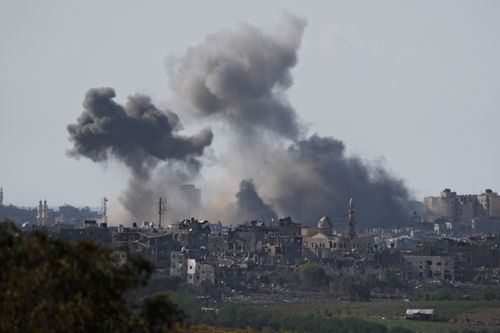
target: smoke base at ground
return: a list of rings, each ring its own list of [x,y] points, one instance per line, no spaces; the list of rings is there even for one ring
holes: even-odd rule
[[[307,127],[287,98],[287,89],[293,84],[292,71],[298,60],[298,53],[306,24],[305,20],[288,14],[276,28],[264,30],[248,23],[242,24],[235,29],[211,34],[200,44],[190,47],[171,69],[170,84],[173,109],[182,116],[190,115],[198,125],[224,124],[229,130],[214,133],[228,142],[226,150],[217,152],[215,162],[208,169],[218,169],[218,178],[206,175],[207,167],[200,158],[212,142],[213,132],[207,129],[188,137],[177,134],[182,127],[176,113],[158,111],[146,96],[131,97],[125,107],[113,102],[114,92],[109,88],[90,90],[84,102],[85,110],[77,123],[68,127],[74,147],[69,153],[74,156],[85,156],[98,163],[114,155],[132,170],[132,177],[120,199],[133,219],[155,219],[156,203],[160,196],[167,196],[169,201],[168,217],[171,222],[183,217],[186,203],[179,199],[178,187],[184,183],[203,182],[204,206],[198,211],[187,212],[192,216],[196,214],[229,224],[236,224],[248,219],[269,219],[278,216],[289,216],[305,225],[314,225],[321,216],[328,215],[334,219],[345,219],[349,198],[353,197],[356,203],[359,224],[363,226],[385,226],[406,224],[409,215],[408,206],[411,196],[403,181],[393,175],[382,165],[365,161],[359,157],[346,155],[344,143],[337,139],[316,134],[307,136]],[[131,122],[135,135],[127,135]]]

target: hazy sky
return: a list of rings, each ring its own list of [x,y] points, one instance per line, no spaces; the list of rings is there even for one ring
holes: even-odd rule
[[[308,20],[299,55],[299,62],[293,72],[295,82],[288,95],[302,118],[310,124],[310,131],[339,138],[345,142],[349,151],[370,160],[384,159],[388,168],[405,180],[417,198],[437,193],[446,186],[463,193],[479,192],[488,187],[500,191],[500,154],[498,134],[500,121],[500,1],[313,1],[183,1],[13,1],[0,0],[0,185],[5,189],[5,202],[33,206],[40,199],[46,198],[51,206],[66,203],[97,206],[102,195],[117,196],[125,186],[128,172],[119,164],[98,165],[86,160],[69,159],[64,153],[70,146],[66,125],[74,122],[82,110],[81,102],[86,91],[91,87],[110,86],[116,89],[118,102],[123,102],[127,95],[139,92],[150,94],[159,105],[167,105],[169,97],[166,60],[169,55],[181,55],[187,47],[201,42],[208,33],[234,27],[243,20],[265,27],[274,26],[285,9]]]

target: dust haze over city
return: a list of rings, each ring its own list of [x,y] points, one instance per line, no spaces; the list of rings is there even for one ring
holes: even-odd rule
[[[93,88],[87,92],[83,103],[84,109],[76,124],[69,124],[68,129],[73,147],[68,154],[74,157],[86,157],[96,162],[115,158],[130,168],[132,175],[124,194],[118,200],[134,220],[152,220],[157,197],[165,196],[171,201],[169,218],[189,217],[196,213],[218,220],[231,222],[238,219],[276,219],[276,210],[282,216],[287,214],[301,221],[314,221],[326,213],[333,216],[343,216],[349,196],[356,196],[374,224],[404,223],[409,211],[409,193],[403,182],[388,173],[383,166],[373,165],[355,156],[346,156],[344,143],[334,138],[307,134],[304,123],[287,99],[286,91],[293,83],[291,71],[298,61],[298,52],[306,24],[305,20],[288,13],[272,31],[264,31],[248,23],[241,24],[235,29],[211,34],[200,44],[191,47],[172,65],[169,86],[172,91],[172,108],[191,113],[199,123],[209,126],[214,119],[224,123],[224,130],[214,134],[208,126],[189,138],[173,134],[183,126],[177,114],[169,110],[165,118],[146,95],[130,96],[124,108],[113,101],[116,92],[111,88]],[[228,150],[210,163],[225,175],[221,178],[207,180],[202,192],[214,193],[206,200],[206,207],[182,214],[186,207],[177,208],[183,202],[177,202],[179,181],[196,182],[196,177],[204,172],[200,157],[218,133],[231,141]],[[224,193],[225,186],[242,182],[237,193]]]
[[[75,245],[88,240],[108,250],[111,258],[123,258],[114,267],[133,264],[137,255],[153,266],[147,287],[133,289],[138,301],[166,291],[188,318],[175,317],[175,323],[219,327],[304,331],[303,326],[254,326],[222,319],[229,304],[305,304],[313,302],[335,309],[336,302],[348,302],[366,313],[356,325],[378,325],[365,302],[401,301],[400,314],[393,314],[386,326],[367,326],[367,331],[398,332],[407,328],[422,333],[425,328],[408,326],[400,318],[446,322],[453,328],[467,318],[471,329],[489,329],[498,325],[500,281],[500,216],[498,135],[499,111],[500,6],[493,1],[467,2],[438,1],[328,2],[176,2],[63,2],[5,1],[0,4],[1,37],[0,148],[4,153],[0,176],[0,218],[20,228],[27,242],[40,233]],[[455,317],[439,310],[466,292],[469,302],[491,301],[482,320],[457,312]],[[188,295],[209,300],[195,315],[182,301]],[[140,312],[137,320],[150,328],[150,317]],[[172,321],[158,322],[163,330],[172,330]],[[44,324],[35,320],[27,331]],[[0,286],[8,289],[8,278]]]

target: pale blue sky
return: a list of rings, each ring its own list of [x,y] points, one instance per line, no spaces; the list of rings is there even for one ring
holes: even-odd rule
[[[97,206],[102,195],[117,196],[125,186],[128,171],[113,163],[105,167],[86,161],[66,158],[65,152],[70,146],[66,125],[75,121],[82,109],[81,102],[88,87],[114,86],[120,102],[135,91],[150,94],[157,103],[165,106],[169,96],[164,61],[169,54],[182,54],[187,46],[201,42],[207,33],[233,27],[243,20],[268,28],[278,21],[283,9],[304,17],[308,22],[299,54],[299,62],[293,73],[295,83],[288,96],[302,118],[310,124],[311,131],[345,140],[349,152],[371,159],[384,158],[389,169],[406,180],[417,198],[436,193],[446,186],[463,193],[478,192],[490,187],[500,192],[500,154],[498,132],[500,121],[500,1],[314,1],[172,1],[12,1],[0,0],[0,185],[5,188],[5,202],[32,206],[41,198],[46,198],[51,205],[66,203]]]

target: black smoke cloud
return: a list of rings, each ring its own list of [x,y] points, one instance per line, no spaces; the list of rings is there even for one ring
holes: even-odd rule
[[[296,138],[301,131],[301,125],[293,108],[284,96],[284,92],[292,83],[291,70],[297,62],[297,54],[305,24],[304,20],[288,15],[285,23],[273,32],[266,32],[250,24],[241,24],[237,30],[220,32],[208,36],[204,42],[188,49],[175,68],[171,77],[170,86],[180,101],[187,101],[188,108],[199,116],[219,118],[229,121],[236,130],[248,136],[255,135],[255,129],[266,129],[273,133],[289,138]]]
[[[237,215],[240,219],[247,220],[258,220],[263,219],[267,221],[276,218],[276,215],[272,208],[263,201],[258,194],[256,190],[252,179],[245,179],[240,182],[239,187],[239,192],[236,193],[237,205],[238,210]]]
[[[303,175],[299,177],[286,171],[276,172],[277,182],[273,187],[277,188],[270,194],[274,204],[281,211],[286,212],[297,219],[311,223],[317,221],[318,217],[325,214],[335,219],[345,220],[349,198],[354,198],[357,207],[358,221],[364,226],[384,226],[396,224],[404,224],[408,219],[408,204],[410,196],[404,182],[394,177],[381,165],[365,162],[359,156],[346,156],[344,143],[334,138],[314,135],[306,139],[295,142],[285,152],[290,165],[296,164]]]
[[[129,97],[125,107],[112,100],[116,95],[112,88],[95,88],[88,91],[83,102],[84,109],[76,124],[67,125],[73,147],[68,153],[70,156],[77,157],[84,156],[95,162],[105,161],[111,155],[123,162],[131,169],[136,176],[145,177],[149,175],[151,169],[155,167],[158,162],[172,159],[183,161],[190,164],[198,164],[196,157],[201,155],[206,147],[212,143],[213,134],[209,129],[205,129],[193,136],[182,136],[176,133],[183,128],[177,115],[172,112],[162,112],[155,107],[148,96],[138,94]]]
[[[408,216],[409,191],[401,180],[391,174],[383,165],[365,161],[360,157],[346,155],[344,143],[338,139],[316,135],[307,136],[305,125],[287,99],[287,90],[293,83],[291,72],[298,60],[298,52],[306,23],[301,19],[288,14],[275,30],[262,30],[250,24],[242,24],[236,29],[211,34],[200,44],[189,48],[172,69],[170,76],[171,102],[177,112],[189,113],[199,123],[221,122],[232,130],[216,133],[227,140],[229,150],[217,156],[220,177],[209,177],[202,192],[213,202],[204,213],[214,219],[222,218],[227,210],[226,223],[238,223],[245,219],[268,218],[277,214],[290,216],[306,225],[313,225],[325,213],[334,219],[345,218],[349,198],[353,197],[356,204],[359,224],[366,226],[382,226],[404,224]],[[181,126],[178,117],[170,112],[163,113],[155,108],[148,97],[138,95],[130,97],[126,105],[122,106],[113,101],[115,94],[111,88],[89,90],[84,101],[84,111],[76,124],[68,126],[73,147],[69,155],[87,157],[97,162],[105,160],[111,155],[125,163],[134,172],[121,201],[135,217],[142,217],[150,212],[154,214],[154,202],[167,186],[175,188],[182,182],[192,181],[202,171],[200,157],[212,141],[212,132],[206,129],[191,137],[178,135]],[[165,161],[159,173],[152,172],[160,161]],[[227,194],[236,193],[236,202]],[[231,186],[241,183],[239,190]],[[176,194],[171,192],[169,199],[175,198]]]
[[[227,155],[229,174],[238,179],[252,178],[254,182],[242,181],[237,195],[238,219],[247,219],[249,211],[276,212],[283,215],[288,215],[305,224],[312,225],[325,213],[336,219],[345,219],[348,200],[352,196],[357,204],[360,224],[367,226],[381,226],[403,224],[407,221],[407,207],[410,196],[404,183],[389,173],[382,165],[365,161],[359,157],[346,155],[344,143],[338,139],[316,135],[307,137],[305,131],[306,127],[288,101],[285,93],[292,83],[291,69],[297,64],[299,48],[305,25],[304,20],[288,15],[282,25],[274,31],[264,31],[249,24],[242,24],[236,30],[224,31],[208,36],[204,42],[188,49],[173,71],[170,84],[176,100],[181,101],[180,105],[190,111],[202,121],[223,121],[232,128],[230,150]],[[213,188],[223,184],[211,184]]]
[[[197,176],[201,166],[199,158],[212,141],[213,133],[207,128],[192,136],[184,136],[177,133],[183,128],[179,118],[175,113],[168,111],[163,112],[156,108],[148,96],[138,94],[129,96],[125,107],[114,101],[115,91],[111,88],[94,88],[86,93],[83,103],[84,110],[76,123],[67,127],[73,147],[67,154],[73,157],[86,157],[95,162],[101,162],[113,157],[127,165],[132,172],[126,188],[118,199],[121,204],[114,210],[124,211],[115,222],[126,223],[132,219],[139,220],[154,220],[158,197],[169,196],[171,205],[167,215],[173,220],[184,213],[186,203],[174,201],[178,196],[176,192],[181,183],[189,181]],[[157,166],[160,162],[164,162],[158,170]]]

